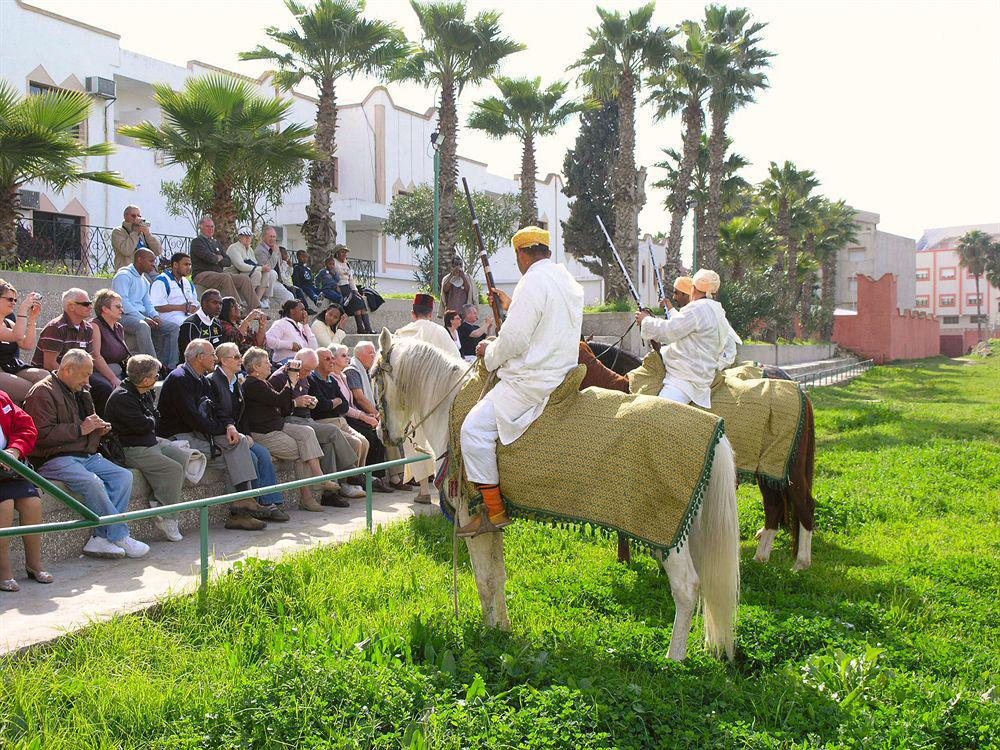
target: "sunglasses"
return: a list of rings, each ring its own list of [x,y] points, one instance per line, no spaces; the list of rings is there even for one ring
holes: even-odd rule
[[[73,301],[73,304],[85,307],[92,307],[93,303],[92,301]]]
[[[4,297],[0,297],[0,299],[6,300],[12,303],[12,304],[16,304],[18,301],[18,297],[14,296],[2,296]]]

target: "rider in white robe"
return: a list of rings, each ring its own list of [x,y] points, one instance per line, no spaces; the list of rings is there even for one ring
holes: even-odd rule
[[[694,275],[691,301],[666,320],[655,318],[644,312],[636,313],[642,337],[662,343],[660,350],[666,373],[660,396],[685,404],[692,403],[707,409],[711,407],[711,385],[717,372],[729,366],[735,361],[737,344],[742,342],[729,324],[721,304],[707,296],[718,291],[719,279],[717,273],[703,269]]]
[[[528,226],[512,238],[522,276],[511,297],[498,290],[493,291],[508,312],[496,339],[478,344],[477,353],[484,358],[486,368],[497,373],[499,381],[469,413],[462,425],[461,446],[467,476],[483,493],[487,514],[476,518],[458,533],[465,536],[495,530],[509,523],[499,496],[496,439],[507,445],[518,439],[541,413],[550,395],[577,365],[583,313],[583,289],[563,266],[550,260],[548,231]]]

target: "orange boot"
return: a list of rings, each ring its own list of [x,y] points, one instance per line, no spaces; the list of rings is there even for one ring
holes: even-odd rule
[[[486,533],[495,533],[500,531],[506,526],[512,523],[512,519],[507,515],[503,501],[501,497],[498,485],[492,484],[479,484],[477,485],[483,496],[483,507],[478,515],[456,532],[459,537],[471,538]]]

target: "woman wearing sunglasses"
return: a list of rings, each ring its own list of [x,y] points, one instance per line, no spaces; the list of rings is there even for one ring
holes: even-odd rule
[[[7,282],[0,278],[0,363],[0,390],[8,394],[14,402],[21,404],[32,385],[49,374],[43,369],[33,367],[20,359],[20,350],[32,351],[36,343],[36,326],[41,310],[40,295],[32,292],[18,305],[18,291]]]

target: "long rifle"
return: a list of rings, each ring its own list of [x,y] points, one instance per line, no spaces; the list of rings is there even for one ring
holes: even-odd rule
[[[599,215],[596,215],[597,220],[604,234],[628,286],[629,290],[640,310],[648,310],[648,308],[642,306],[640,296],[631,278],[623,261],[616,248],[612,239]]]
[[[651,244],[647,244],[647,248],[649,253],[654,274],[659,294],[659,300],[661,301],[666,299],[666,293],[663,279],[656,261]]]
[[[473,227],[479,250],[481,263],[483,267],[487,288],[490,293],[489,299],[495,322],[497,334],[500,330],[502,319],[502,309],[500,305],[498,296],[492,293],[496,291],[495,285],[479,223],[472,197],[466,178],[462,177],[462,181],[464,190],[467,200]]]

